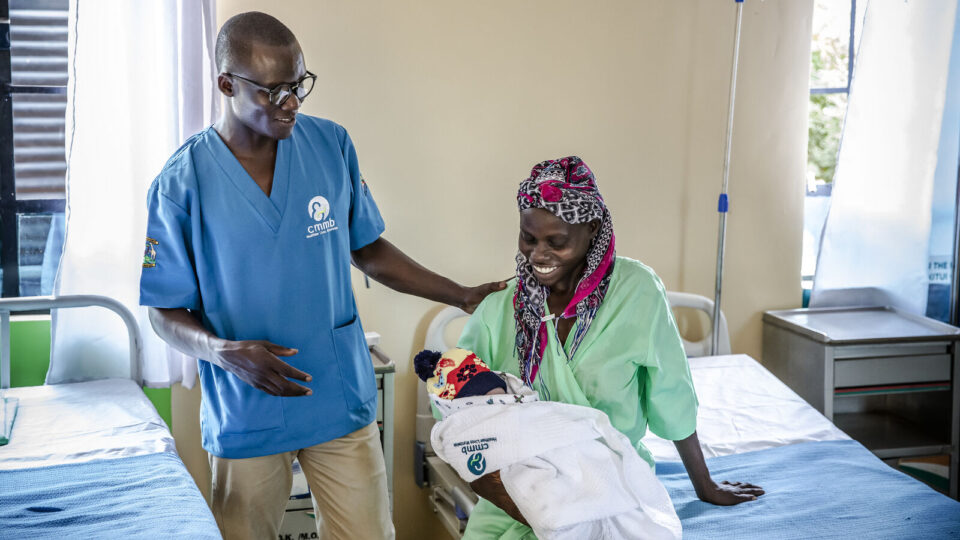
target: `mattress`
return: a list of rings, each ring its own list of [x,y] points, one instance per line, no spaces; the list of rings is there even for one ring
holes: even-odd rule
[[[804,442],[846,440],[850,438],[756,361],[747,355],[740,354],[710,357],[696,357],[688,359],[699,402],[697,432],[705,458],[716,457],[777,447]],[[656,461],[678,461],[680,457],[671,441],[666,441],[648,432],[642,440],[653,454]]]
[[[14,470],[133,456],[164,452],[176,454],[174,439],[152,404],[137,384],[127,379],[107,379],[88,382],[8,389],[5,395],[19,398],[19,407],[9,445],[0,447],[0,470]]]

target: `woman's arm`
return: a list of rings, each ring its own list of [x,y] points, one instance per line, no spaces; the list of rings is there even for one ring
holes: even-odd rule
[[[674,441],[675,446],[680,456],[698,496],[703,501],[722,506],[735,505],[747,501],[754,500],[759,496],[764,494],[764,489],[749,483],[723,481],[719,485],[712,480],[704,459],[696,431],[690,436],[682,440]]]
[[[481,497],[489,501],[502,510],[512,518],[517,521],[525,525],[529,525],[506,490],[503,484],[498,470],[480,477],[469,484],[475,493]]]

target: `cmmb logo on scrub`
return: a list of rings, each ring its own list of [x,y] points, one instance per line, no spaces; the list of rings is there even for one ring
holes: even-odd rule
[[[330,217],[331,211],[329,201],[322,196],[317,195],[308,202],[308,213],[315,223],[308,226],[306,238],[312,238],[338,229],[335,220]]]

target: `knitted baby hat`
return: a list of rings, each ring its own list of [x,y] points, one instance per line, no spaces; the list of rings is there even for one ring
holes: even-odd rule
[[[419,377],[426,382],[427,390],[441,398],[446,399],[483,395],[495,388],[507,388],[504,380],[490,369],[475,353],[464,349],[455,348],[442,353],[426,350],[417,354],[414,360],[414,367]]]

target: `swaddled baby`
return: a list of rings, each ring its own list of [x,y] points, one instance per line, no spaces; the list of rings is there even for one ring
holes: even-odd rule
[[[415,357],[415,369],[427,387],[432,402],[443,417],[431,431],[431,443],[438,456],[453,467],[467,483],[499,470],[504,488],[539,540],[628,539],[675,539],[681,537],[681,525],[667,493],[649,465],[637,455],[628,438],[613,427],[605,413],[589,407],[538,400],[537,393],[510,374],[492,372],[476,354],[460,348],[442,353],[423,351]]]

